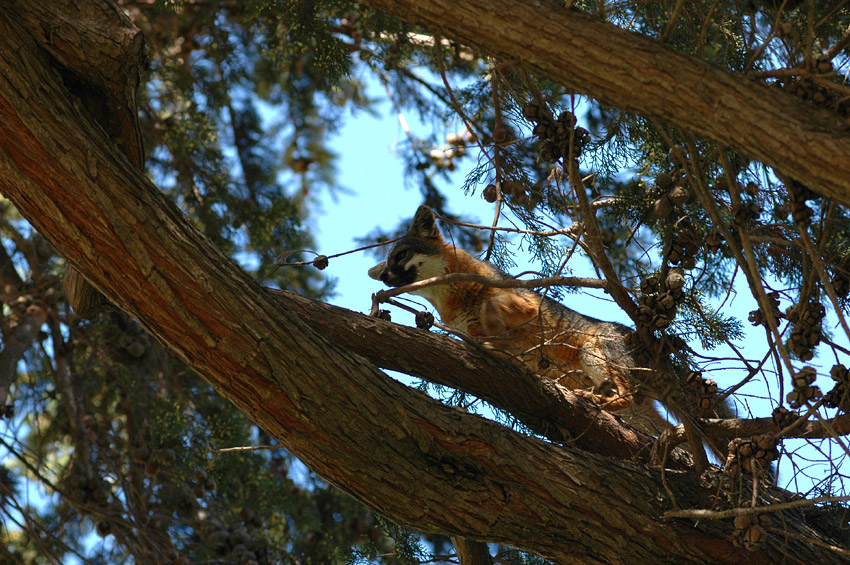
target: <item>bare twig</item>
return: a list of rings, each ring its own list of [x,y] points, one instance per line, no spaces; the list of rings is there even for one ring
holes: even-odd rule
[[[386,245],[399,241],[401,237],[396,238],[368,245],[330,255],[323,256],[325,259],[330,259]],[[314,264],[316,259],[308,261],[301,261],[289,263],[285,262],[278,263],[275,269],[263,278],[266,279],[279,268],[286,266],[304,266]],[[284,260],[295,253],[304,252],[316,254],[317,258],[322,256],[313,250],[305,249],[299,249],[282,252],[278,257]]]
[[[666,42],[668,41],[673,29],[675,26],[681,13],[684,2],[683,0],[677,0],[676,4],[672,12],[670,19],[667,23],[665,30],[661,39],[662,42]]]
[[[581,225],[576,223],[567,228],[545,231],[531,230],[513,227],[489,226],[456,220],[435,214],[441,221],[455,225],[483,230],[500,231],[538,236],[543,237],[550,237],[558,235],[564,235],[570,237],[574,237],[580,233],[582,229]]]
[[[786,529],[772,528],[767,528],[768,531],[777,535],[797,539],[807,543],[819,546],[844,555],[850,555],[850,550],[844,549],[824,542],[819,540],[792,533]]]
[[[492,223],[490,228],[497,228],[501,213],[502,203],[504,198],[501,187],[504,176],[502,169],[502,164],[500,147],[500,143],[494,143],[493,150],[493,164],[495,172],[496,200],[496,206]],[[494,128],[501,127],[502,114],[495,68],[491,76],[493,105],[494,107]],[[491,229],[485,259],[489,261],[495,245],[495,237],[496,233],[495,229]]]
[[[535,279],[521,280],[509,278],[505,279],[494,279],[471,273],[450,273],[445,275],[430,278],[394,288],[380,291],[373,295],[372,316],[376,315],[378,303],[386,302],[390,298],[401,294],[415,291],[430,286],[455,282],[470,282],[497,288],[525,288],[529,289],[553,286],[566,286],[607,289],[609,284],[604,280],[580,277],[547,277]]]
[[[273,450],[286,449],[280,445],[261,445],[259,446],[242,446],[216,449],[212,450],[213,459],[216,459],[219,455],[223,453],[268,450]]]
[[[715,511],[703,509],[679,510],[674,510],[666,512],[663,516],[664,519],[680,518],[703,519],[722,519],[745,515],[753,515],[804,507],[826,502],[841,502],[850,501],[850,496],[841,496],[837,497],[822,497],[810,499],[799,500],[782,503],[775,503],[765,506],[761,506],[741,508],[737,508],[721,511]]]

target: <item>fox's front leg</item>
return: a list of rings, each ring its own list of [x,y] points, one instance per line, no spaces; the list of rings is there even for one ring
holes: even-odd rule
[[[609,359],[603,343],[599,338],[593,338],[581,346],[579,360],[581,368],[585,375],[593,384],[593,392],[586,394],[609,411],[615,411],[627,408],[634,402],[630,384],[627,379],[622,376],[615,360]]]
[[[600,341],[596,338],[591,338],[586,341],[580,346],[579,353],[579,362],[581,369],[586,377],[591,381],[597,394],[605,395],[606,392],[613,392],[614,384],[612,378],[612,373],[609,361]]]

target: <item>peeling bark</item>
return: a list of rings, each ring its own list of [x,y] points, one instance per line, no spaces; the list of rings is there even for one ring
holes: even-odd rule
[[[144,156],[136,109],[135,99],[143,68],[147,63],[144,38],[141,32],[114,3],[106,0],[39,2],[34,3],[27,0],[10,0],[9,9],[27,29],[50,57],[52,65],[62,73],[63,81],[69,91],[138,168],[143,169]],[[65,286],[68,300],[77,315],[86,319],[92,319],[109,307],[108,302],[72,265],[66,271]]]

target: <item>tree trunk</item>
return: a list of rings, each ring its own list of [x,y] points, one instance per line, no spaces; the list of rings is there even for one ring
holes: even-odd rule
[[[752,554],[732,546],[728,522],[663,520],[663,512],[675,507],[709,507],[718,488],[689,473],[651,469],[645,465],[544,442],[442,404],[385,376],[371,362],[335,343],[255,283],[207,239],[145,177],[107,135],[75,106],[43,51],[7,10],[0,8],[0,190],[50,243],[112,302],[134,316],[188,365],[321,476],[384,514],[422,530],[513,545],[563,563],[662,562],[769,562],[789,553],[806,562],[836,560],[829,550],[787,536]],[[802,522],[800,513],[785,512],[783,525],[791,535],[822,538]],[[420,340],[410,340],[408,355],[417,355]]]
[[[833,112],[798,100],[792,95],[682,53],[658,41],[616,27],[568,9],[554,0],[471,0],[460,3],[452,0],[365,0],[368,4],[401,20],[447,36],[500,60],[514,61],[544,77],[610,105],[663,122],[737,150],[805,184],[813,190],[850,206],[850,132],[845,121]]]

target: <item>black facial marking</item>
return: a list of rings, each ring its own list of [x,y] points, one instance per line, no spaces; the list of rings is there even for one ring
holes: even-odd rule
[[[392,252],[387,260],[385,269],[381,276],[382,282],[389,286],[396,287],[415,282],[417,275],[417,270],[415,265],[405,269],[405,266],[414,255],[413,249],[405,249]]]

